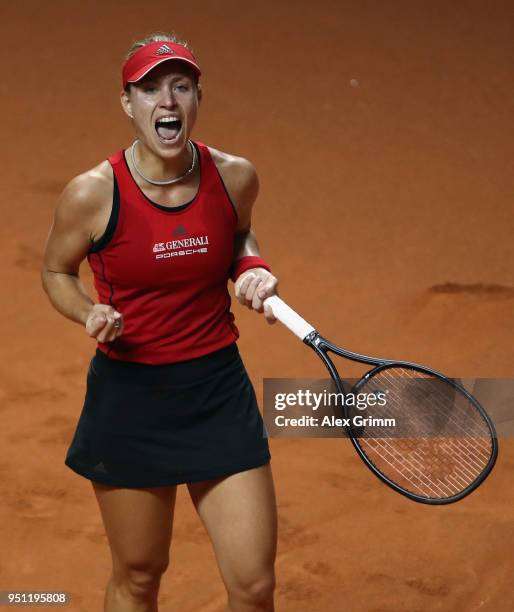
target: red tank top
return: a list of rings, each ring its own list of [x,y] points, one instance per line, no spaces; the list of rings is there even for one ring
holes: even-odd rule
[[[171,363],[201,356],[231,344],[240,336],[230,308],[231,301],[227,286],[233,255],[234,234],[237,222],[237,215],[207,146],[195,141],[200,167],[200,183],[196,196],[189,203],[173,208],[162,206],[147,198],[131,175],[123,150],[108,158],[114,173],[113,205],[108,225],[103,235],[90,249],[87,258],[94,275],[94,281],[100,303],[109,304],[124,316],[124,333],[110,343],[98,342],[98,348],[112,358],[151,364]]]

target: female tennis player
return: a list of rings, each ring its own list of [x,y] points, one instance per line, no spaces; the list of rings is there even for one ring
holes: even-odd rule
[[[211,540],[228,597],[227,612],[272,611],[277,528],[276,506],[267,438],[253,388],[237,349],[238,332],[230,306],[227,279],[235,281],[238,301],[275,322],[272,312],[263,308],[263,300],[276,292],[277,280],[260,254],[251,226],[251,211],[258,192],[258,178],[251,162],[190,139],[202,95],[199,64],[185,43],[168,34],[155,34],[133,44],[123,65],[121,103],[136,132],[133,144],[68,182],[59,199],[47,242],[42,273],[43,285],[53,306],[65,316],[85,326],[85,331],[98,342],[89,366],[85,402],[64,464],[92,482],[114,561],[105,596],[105,612],[156,612],[161,577],[168,566],[177,485],[185,483]],[[90,298],[79,277],[79,265],[86,257],[92,270],[99,303]]]

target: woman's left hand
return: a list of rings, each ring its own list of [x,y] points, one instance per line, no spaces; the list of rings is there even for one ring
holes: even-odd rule
[[[260,313],[263,313],[268,323],[273,324],[277,320],[269,306],[263,306],[263,302],[266,298],[276,294],[276,289],[279,281],[267,269],[257,267],[246,271],[237,278],[235,285],[235,294],[240,303]]]

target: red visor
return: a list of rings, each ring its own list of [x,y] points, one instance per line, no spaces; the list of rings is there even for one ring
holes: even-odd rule
[[[199,67],[192,53],[182,45],[168,41],[159,41],[150,43],[139,49],[125,62],[122,72],[122,78],[123,88],[125,89],[128,83],[137,82],[152,69],[156,66],[165,61],[172,60],[179,60],[187,63],[199,77],[201,72]]]

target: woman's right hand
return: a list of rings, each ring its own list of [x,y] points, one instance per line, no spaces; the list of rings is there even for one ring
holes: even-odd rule
[[[85,324],[86,330],[89,336],[96,338],[100,342],[104,343],[112,341],[123,333],[124,326],[123,315],[109,305],[103,304],[94,304],[92,307]],[[119,328],[114,326],[115,320],[120,322]]]

